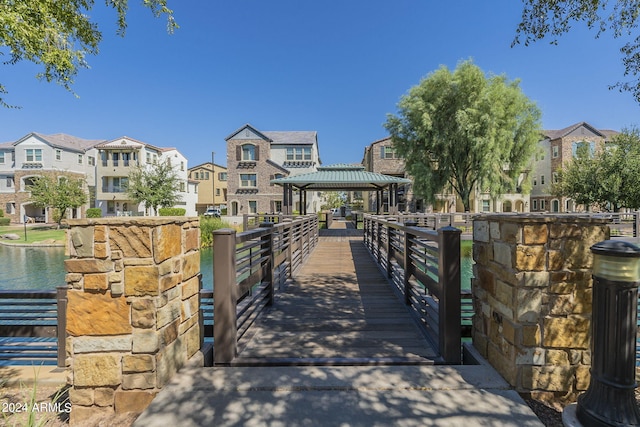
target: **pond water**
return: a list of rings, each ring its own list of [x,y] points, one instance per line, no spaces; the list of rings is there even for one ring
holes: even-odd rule
[[[64,262],[66,258],[63,247],[48,248],[7,247],[0,244],[0,290],[53,290],[57,287],[65,285],[65,277]],[[201,249],[201,268],[203,289],[213,289],[213,257],[211,248]],[[472,260],[470,254],[463,252],[461,271],[462,281],[461,285],[462,289],[469,289],[472,275]]]

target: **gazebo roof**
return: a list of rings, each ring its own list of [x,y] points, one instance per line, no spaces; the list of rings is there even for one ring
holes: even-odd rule
[[[385,188],[394,183],[401,184],[409,184],[412,180],[366,171],[363,166],[358,164],[337,164],[329,166],[319,167],[317,171],[309,173],[296,175],[276,179],[269,181],[273,184],[280,185],[291,184],[292,186],[301,190],[318,190],[335,191],[339,190],[348,191],[356,191],[379,190]]]

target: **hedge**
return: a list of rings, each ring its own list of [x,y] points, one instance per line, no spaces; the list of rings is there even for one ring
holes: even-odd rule
[[[160,208],[159,211],[159,215],[162,216],[185,216],[186,212],[186,208]]]
[[[101,218],[102,216],[102,212],[100,208],[90,208],[86,210],[86,214],[87,218]]]

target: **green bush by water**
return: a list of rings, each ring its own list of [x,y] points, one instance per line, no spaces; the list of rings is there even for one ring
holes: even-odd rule
[[[229,223],[217,217],[209,218],[202,216],[201,215],[200,220],[201,247],[211,247],[213,243],[213,231],[224,228],[234,228]]]
[[[90,208],[86,210],[86,214],[87,218],[101,218],[102,216],[102,212],[100,208]]]
[[[186,208],[159,208],[158,212],[160,216],[185,216],[186,212]]]

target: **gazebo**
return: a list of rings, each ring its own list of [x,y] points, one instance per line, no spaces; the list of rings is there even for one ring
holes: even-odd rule
[[[410,184],[412,180],[366,171],[362,165],[354,164],[337,164],[335,165],[318,167],[316,172],[290,176],[271,180],[270,183],[283,186],[283,213],[290,216],[293,211],[293,192],[296,188],[299,192],[301,214],[306,214],[306,191],[376,191],[376,213],[380,214],[384,191],[389,190],[389,209],[392,213],[397,211],[398,199],[398,184]]]

